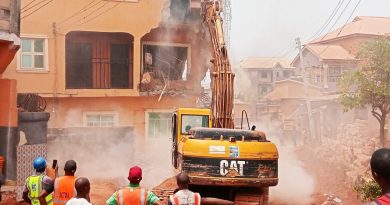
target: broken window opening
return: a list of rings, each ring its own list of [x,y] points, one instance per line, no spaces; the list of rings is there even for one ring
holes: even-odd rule
[[[148,43],[143,44],[143,65],[141,85],[147,85],[151,84],[153,88],[159,85],[164,86],[170,81],[186,81],[189,75],[190,69],[189,46],[185,45],[160,45]]]

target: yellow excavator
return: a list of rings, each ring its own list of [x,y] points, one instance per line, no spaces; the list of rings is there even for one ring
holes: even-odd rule
[[[252,130],[234,129],[233,118],[233,88],[234,74],[231,69],[223,34],[221,14],[221,0],[201,0],[203,18],[208,27],[212,44],[213,62],[211,85],[212,93],[210,109],[190,108],[178,108],[172,116],[172,164],[179,171],[184,171],[190,176],[190,189],[200,193],[202,197],[210,197],[232,201],[236,204],[267,204],[268,198],[269,186],[276,186],[278,182],[278,151],[275,145],[267,139],[263,132]]]

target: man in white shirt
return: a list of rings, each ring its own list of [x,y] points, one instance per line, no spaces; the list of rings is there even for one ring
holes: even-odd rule
[[[201,203],[201,198],[199,194],[200,193],[195,193],[189,190],[188,187],[189,181],[189,177],[186,173],[182,172],[183,173],[178,174],[176,178],[179,189],[175,194],[170,196],[168,204],[171,205],[200,205]]]
[[[90,183],[88,179],[83,177],[79,177],[81,178],[76,179],[75,183],[76,193],[77,191],[76,197],[73,198],[69,200],[66,204],[67,205],[92,205],[90,202],[89,191],[90,193]]]

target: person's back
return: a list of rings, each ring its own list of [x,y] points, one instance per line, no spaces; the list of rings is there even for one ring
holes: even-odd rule
[[[159,204],[159,198],[153,193],[144,188],[140,187],[139,184],[142,179],[142,170],[139,166],[135,166],[130,168],[129,172],[128,179],[131,183],[126,187],[121,189],[115,192],[106,202],[107,205],[155,205]]]
[[[68,160],[65,164],[64,168],[65,174],[65,176],[60,177],[55,180],[54,187],[54,205],[65,205],[69,199],[70,200],[72,197],[76,196],[75,183],[75,177],[74,175],[76,171],[77,167],[77,166],[76,162],[72,160]]]
[[[371,169],[372,175],[374,179],[379,185],[381,188],[381,193],[382,195],[376,199],[372,202],[371,202],[367,204],[374,205],[390,205],[390,149],[386,148],[382,148],[375,151],[372,156],[370,162]]]
[[[37,157],[33,162],[33,166],[36,171],[36,174],[30,176],[26,179],[26,183],[23,192],[23,197],[24,201],[30,204],[35,205],[52,205],[53,203],[52,195],[53,189],[53,183],[52,179],[44,174],[46,167],[46,163],[45,159],[41,157]]]
[[[188,175],[185,173],[179,173],[176,178],[179,189],[178,191],[169,197],[169,201],[168,204],[171,205],[200,205],[201,199],[199,193],[195,193],[191,191],[188,189],[189,179]]]
[[[121,205],[133,205],[138,204],[145,205],[147,204],[148,192],[149,191],[144,188],[140,187],[126,187],[119,190],[116,195],[116,199],[119,203]]]
[[[200,203],[200,195],[197,193],[195,193],[187,189],[183,189],[185,190],[180,190],[170,197],[170,203],[173,205],[199,205]]]
[[[88,179],[83,177],[80,177],[75,181],[74,186],[77,192],[77,195],[73,198],[67,201],[66,205],[92,205],[90,202],[89,194],[90,190],[90,183]]]

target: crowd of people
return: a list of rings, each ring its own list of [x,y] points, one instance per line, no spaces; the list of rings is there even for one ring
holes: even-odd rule
[[[88,179],[84,177],[80,177],[76,178],[75,175],[77,168],[77,163],[73,160],[69,160],[65,163],[64,168],[65,175],[57,178],[54,175],[54,179],[45,174],[47,167],[46,160],[42,157],[36,157],[33,162],[35,173],[27,178],[23,193],[23,200],[29,204],[36,205],[91,205],[90,194],[90,183]],[[129,182],[128,186],[121,189],[112,194],[106,201],[106,205],[160,205],[162,204],[159,197],[152,192],[140,186],[140,183],[142,179],[142,170],[139,166],[134,166],[129,169],[128,178]],[[188,190],[189,178],[187,174],[183,172],[177,175],[176,179],[177,179],[178,188],[172,196],[170,196],[168,204],[171,205],[200,205],[201,198],[199,194]]]
[[[35,174],[27,178],[23,194],[24,201],[33,205],[91,205],[89,194],[90,192],[90,183],[88,179],[84,177],[75,178],[75,173],[77,169],[76,161],[70,160],[66,162],[64,167],[65,175],[54,179],[44,174],[47,167],[46,160],[41,157],[37,157],[33,162],[33,166],[36,172]],[[132,166],[129,171],[128,178],[129,182],[128,186],[121,189],[112,194],[106,201],[106,205],[160,205],[161,201],[154,193],[140,186],[142,178],[142,169],[137,166]],[[372,176],[379,185],[382,191],[381,196],[365,205],[390,205],[390,148],[382,148],[375,151],[372,156],[370,162]],[[195,193],[189,190],[189,186],[190,178],[184,171],[176,176],[178,188],[169,198],[168,205],[199,205],[203,202],[199,193]]]

